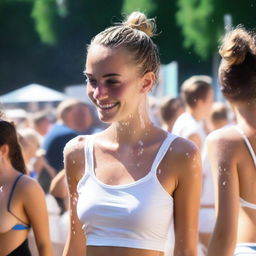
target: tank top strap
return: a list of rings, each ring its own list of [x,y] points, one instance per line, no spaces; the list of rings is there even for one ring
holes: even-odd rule
[[[84,152],[85,154],[86,171],[90,176],[94,170],[94,163],[93,152],[94,136],[92,135],[88,135],[86,139]]]
[[[240,133],[244,140],[250,153],[254,163],[254,164],[256,168],[256,156],[254,151],[249,140],[246,136],[244,132],[240,127],[236,125],[237,126],[234,126],[239,133]]]
[[[178,136],[174,135],[175,134],[168,133],[167,137],[165,139],[159,149],[152,165],[150,172],[152,173],[156,173],[157,171],[157,169],[160,163],[170,147],[170,146],[172,143]]]

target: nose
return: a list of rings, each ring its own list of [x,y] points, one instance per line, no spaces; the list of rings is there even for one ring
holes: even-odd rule
[[[98,100],[101,100],[107,98],[107,88],[105,88],[105,86],[101,84],[99,84],[95,89],[93,93],[93,97]]]

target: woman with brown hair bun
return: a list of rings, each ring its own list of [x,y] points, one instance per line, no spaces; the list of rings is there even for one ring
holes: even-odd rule
[[[193,143],[169,133],[155,126],[149,117],[147,95],[157,80],[160,63],[157,48],[150,37],[154,34],[154,20],[146,18],[145,14],[138,12],[134,12],[121,24],[108,28],[100,33],[92,40],[88,50],[85,71],[87,78],[87,93],[96,108],[100,120],[111,125],[105,130],[93,135],[78,137],[69,142],[64,150],[65,160],[65,169],[69,188],[70,222],[70,228],[69,237],[63,255],[112,256],[163,256],[168,246],[171,255],[196,256],[198,215],[200,197],[201,177],[200,157],[197,149]]]
[[[44,198],[44,194],[39,184],[33,179],[26,175],[26,168],[15,127],[12,123],[0,119],[0,255],[15,256],[30,256],[31,254],[28,245],[28,234],[30,229],[32,228],[35,235],[39,256],[52,256],[49,234],[48,221],[46,206]]]
[[[215,229],[209,247],[208,256],[256,255],[256,146],[256,40],[256,35],[241,26],[239,26],[224,37],[222,46],[219,51],[222,59],[219,69],[219,78],[221,86],[221,91],[232,107],[236,116],[237,124],[233,126],[229,126],[211,133],[208,138],[208,147],[210,160],[215,179],[216,186],[217,212],[217,219]]]

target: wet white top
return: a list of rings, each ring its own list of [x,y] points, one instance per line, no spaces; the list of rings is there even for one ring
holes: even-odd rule
[[[157,169],[160,163],[176,136],[169,134],[162,144],[147,175],[140,179],[129,184],[123,185],[108,185],[101,182],[95,175],[94,169],[93,148],[93,136],[89,136],[86,143],[85,148],[86,169],[84,174],[77,187],[78,194],[77,211],[78,216],[83,226],[87,242],[87,245],[100,246],[114,246],[144,249],[160,251],[164,251],[168,240],[168,235],[174,237],[173,216],[173,198],[164,190],[157,177]],[[174,244],[174,240],[168,242]]]
[[[243,138],[253,160],[255,166],[256,168],[256,156],[254,151],[252,147],[250,142],[244,133],[242,129],[238,126],[234,126],[239,133],[240,133]],[[243,207],[249,207],[247,208],[255,209],[256,211],[256,204],[251,203],[241,198],[240,199],[240,205]]]

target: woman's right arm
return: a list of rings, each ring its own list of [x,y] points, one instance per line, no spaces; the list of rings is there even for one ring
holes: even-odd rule
[[[64,150],[64,167],[68,186],[69,206],[70,221],[69,226],[69,233],[67,241],[64,249],[63,256],[74,256],[72,255],[81,256],[86,256],[86,242],[83,230],[80,222],[77,215],[77,202],[78,198],[77,189],[77,185],[83,174],[85,169],[84,152],[84,137],[77,137],[69,142],[66,146]]]

